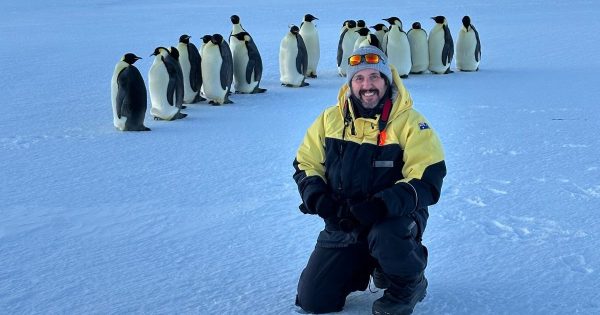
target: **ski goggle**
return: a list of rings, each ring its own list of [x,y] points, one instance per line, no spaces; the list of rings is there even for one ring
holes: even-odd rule
[[[367,53],[369,54],[361,55],[353,55],[348,58],[348,63],[350,66],[354,66],[363,63],[361,62],[365,62],[368,64],[375,64],[380,63],[381,59],[379,55],[374,53]]]

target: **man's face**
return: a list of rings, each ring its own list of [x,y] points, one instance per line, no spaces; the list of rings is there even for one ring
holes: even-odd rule
[[[386,83],[380,72],[374,69],[363,69],[355,74],[351,81],[351,91],[354,96],[361,100],[364,108],[370,109],[376,107],[379,103],[381,99],[385,94],[387,87]]]

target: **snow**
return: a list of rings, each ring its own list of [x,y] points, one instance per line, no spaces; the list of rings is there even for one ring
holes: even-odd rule
[[[300,199],[292,176],[292,160],[307,127],[325,107],[333,104],[343,79],[336,75],[335,57],[339,31],[344,19],[365,19],[370,26],[394,14],[408,26],[418,20],[429,33],[434,15],[445,15],[456,41],[462,15],[470,15],[483,40],[480,72],[411,76],[404,81],[420,111],[427,117],[443,142],[448,170],[440,202],[433,207],[424,240],[430,251],[428,297],[414,309],[416,314],[600,314],[600,150],[597,72],[600,68],[598,37],[600,4],[590,0],[548,1],[495,0],[477,3],[425,1],[373,3],[362,1],[176,1],[28,1],[3,1],[0,5],[1,104],[0,109],[0,314],[296,314],[294,299],[297,281],[324,223],[316,217],[301,214],[297,209]],[[269,90],[259,95],[232,95],[233,104],[216,107],[203,103],[187,107],[188,118],[175,122],[152,121],[148,109],[146,123],[153,131],[144,133],[117,132],[113,127],[109,84],[115,64],[125,52],[133,52],[144,58],[136,63],[146,81],[154,47],[175,45],[180,34],[188,33],[197,45],[204,34],[229,34],[231,14],[238,14],[263,56],[264,74],[261,86]],[[279,86],[278,45],[291,23],[299,25],[305,13],[316,15],[321,44],[318,79],[309,79],[310,87],[292,89]],[[366,291],[350,294],[343,314],[370,314],[371,303],[383,293]]]

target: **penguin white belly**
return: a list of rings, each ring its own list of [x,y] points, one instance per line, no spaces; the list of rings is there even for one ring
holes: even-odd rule
[[[365,36],[361,36],[357,37],[353,47],[353,51],[361,47],[361,44],[368,38]]]
[[[221,67],[223,62],[220,54],[219,47],[214,45],[207,46],[204,50],[204,55],[202,61],[202,67],[203,89],[206,98],[220,104],[224,104],[227,91],[221,87]]]
[[[286,35],[282,41],[280,47],[279,61],[280,67],[280,80],[282,84],[295,86],[297,87],[301,85],[304,79],[304,75],[298,72],[296,66],[296,59],[298,54],[298,50],[297,41],[295,37]]]
[[[125,117],[118,118],[117,111],[117,103],[116,98],[118,94],[118,84],[117,80],[118,78],[118,74],[126,67],[124,62],[117,63],[117,65],[113,74],[111,82],[111,95],[113,114],[113,123],[116,128],[122,131],[124,130],[127,118]]]
[[[246,71],[249,61],[248,52],[244,43],[232,45],[234,76],[233,80],[234,86],[235,91],[241,93],[252,93],[258,84],[258,82],[254,80],[254,70],[252,73],[250,83],[246,82]],[[231,43],[239,41],[235,39]]]
[[[348,64],[348,59],[352,53],[354,49],[354,45],[358,36],[354,29],[349,29],[346,33],[343,39],[342,44],[343,53],[341,61],[340,66],[338,66],[338,71],[341,76],[346,76],[347,72]]]
[[[391,34],[388,36],[387,47],[387,51],[388,59],[390,64],[394,65],[397,71],[400,76],[405,76],[409,74],[412,65],[411,60],[410,48],[408,40],[405,34],[399,32],[396,34]]]
[[[465,71],[475,71],[478,69],[479,63],[475,58],[475,53],[477,41],[474,31],[466,32],[461,29],[458,36],[456,50],[456,66],[458,70]]]
[[[444,31],[440,28],[438,31],[431,31],[428,43],[429,53],[429,70],[434,73],[440,74],[445,73],[448,68],[451,67],[449,63],[445,65],[442,62],[442,53],[445,41],[444,36]]]
[[[317,75],[317,67],[319,62],[320,56],[320,45],[317,31],[313,23],[308,23],[300,29],[300,34],[304,40],[307,51],[308,56],[307,75],[309,76],[313,75]]]
[[[154,116],[164,120],[170,120],[178,113],[179,109],[175,106],[170,105],[167,98],[167,89],[169,81],[169,75],[163,61],[157,62],[156,60],[151,67],[149,73],[149,87],[151,103],[152,103],[151,114]],[[173,98],[172,103],[175,104],[175,93],[173,93]]]
[[[410,71],[412,73],[421,73],[427,70],[429,65],[429,53],[427,37],[426,33],[422,31],[414,30],[409,33],[409,41],[411,52],[411,61],[412,65]]]

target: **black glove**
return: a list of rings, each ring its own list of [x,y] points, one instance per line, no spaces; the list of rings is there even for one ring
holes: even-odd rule
[[[316,214],[320,216],[321,218],[326,219],[336,216],[338,211],[339,205],[331,196],[330,194],[325,193],[320,196],[317,200],[315,207],[316,211]]]
[[[374,224],[384,218],[387,214],[387,209],[385,204],[382,199],[376,198],[371,198],[367,200],[350,206],[350,210],[354,217],[364,226],[370,226]]]

